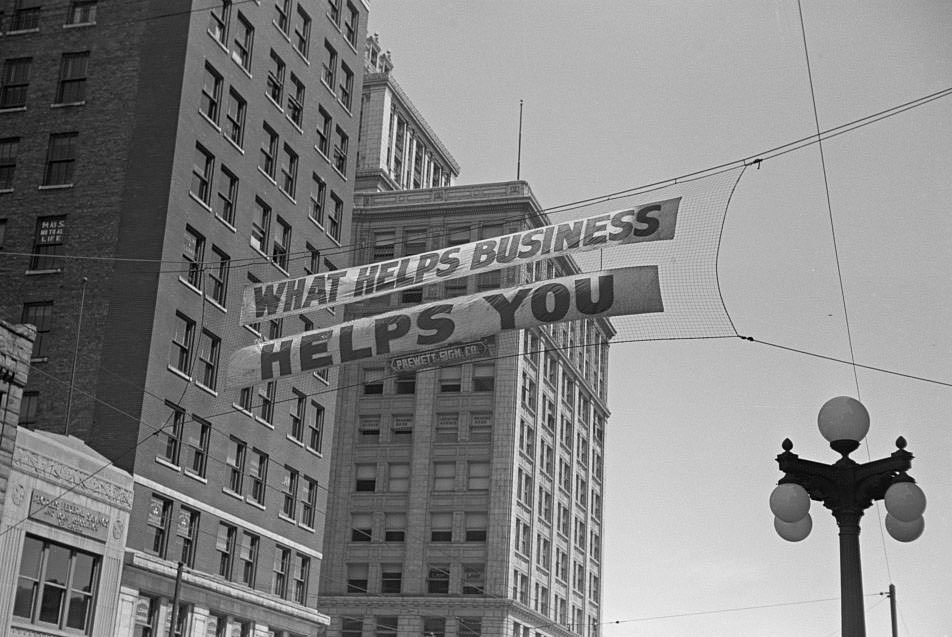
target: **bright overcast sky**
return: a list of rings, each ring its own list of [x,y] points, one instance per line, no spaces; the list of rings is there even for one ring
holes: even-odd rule
[[[838,636],[839,580],[835,521],[815,502],[813,534],[794,545],[775,536],[767,499],[780,475],[774,459],[787,436],[801,456],[830,463],[836,459],[815,430],[816,413],[826,398],[858,394],[872,415],[868,444],[853,454],[858,461],[887,456],[902,433],[915,456],[912,473],[928,496],[925,534],[912,544],[899,544],[880,531],[876,508],[866,512],[861,539],[869,637],[890,635],[889,604],[879,593],[896,584],[901,636],[952,636],[952,385],[952,97],[946,97],[824,142],[836,253],[818,149],[815,145],[747,169],[728,211],[719,266],[722,296],[738,332],[775,345],[733,339],[619,344],[612,349],[604,539],[603,618],[605,636]],[[462,166],[461,184],[515,178],[519,99],[525,100],[522,174],[545,207],[671,178],[748,156],[816,133],[797,2],[786,0],[731,2],[373,1],[369,27],[393,53],[394,75]],[[820,125],[825,130],[952,86],[952,2],[821,2],[805,0],[803,13]],[[893,372],[856,369],[811,354],[850,360],[851,347],[857,363]]]

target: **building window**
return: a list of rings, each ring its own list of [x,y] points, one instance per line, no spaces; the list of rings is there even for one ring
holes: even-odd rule
[[[283,598],[287,595],[287,580],[291,557],[291,550],[280,546],[276,546],[273,566],[272,589],[273,594]]]
[[[338,96],[339,100],[344,107],[350,110],[352,103],[353,87],[354,75],[347,65],[342,63],[341,66],[341,80],[338,89]]]
[[[406,530],[406,513],[386,513],[384,524],[384,542],[404,542]]]
[[[362,564],[356,564],[352,563],[347,565],[347,593],[368,593],[368,565],[364,563]]]
[[[394,258],[396,253],[395,247],[396,241],[396,233],[393,231],[378,231],[374,233],[374,239],[372,259],[373,262],[388,260]]]
[[[383,394],[385,370],[382,368],[368,368],[363,370],[364,377],[363,386],[363,393],[366,395],[378,395]]]
[[[183,258],[187,262],[188,266],[186,277],[187,282],[197,289],[201,289],[202,283],[202,270],[204,257],[205,243],[205,238],[190,226],[186,226],[184,239]]]
[[[333,151],[333,164],[336,170],[343,175],[346,175],[349,140],[348,136],[340,126],[336,126],[335,131],[336,135],[335,140],[335,145]]]
[[[302,605],[307,605],[307,597],[308,583],[310,568],[310,558],[297,552],[295,562],[292,598],[295,603]]]
[[[472,387],[474,392],[490,392],[494,390],[495,366],[494,362],[486,364],[473,364],[473,376]]]
[[[246,71],[250,72],[251,68],[251,59],[253,50],[254,28],[239,10],[238,17],[238,26],[235,37],[234,44],[233,57]]]
[[[200,144],[196,144],[192,170],[192,178],[190,190],[191,194],[205,205],[210,207],[211,188],[215,159],[213,155]]]
[[[450,512],[435,512],[431,514],[431,536],[430,540],[433,542],[452,542],[452,536],[453,514]]]
[[[305,85],[293,72],[290,75],[291,90],[288,91],[287,100],[287,106],[288,118],[300,129],[303,122],[303,109],[305,102]]]
[[[227,138],[240,148],[243,146],[243,137],[246,108],[246,101],[234,88],[230,88],[229,93],[229,98],[226,111],[225,132]]]
[[[260,400],[259,407],[259,413],[258,417],[267,424],[271,424],[273,420],[274,405],[275,401],[276,387],[275,381],[271,381],[259,387],[258,396]]]
[[[276,54],[274,50],[271,50],[270,55],[271,64],[268,70],[267,85],[267,89],[266,93],[273,102],[280,107],[282,101],[286,67],[282,59]]]
[[[312,179],[310,197],[309,217],[319,225],[323,227],[324,223],[324,211],[326,188],[326,182],[315,173],[312,173]],[[313,273],[317,273],[317,268],[313,266]]]
[[[97,0],[72,0],[67,17],[66,24],[70,25],[91,24],[95,23],[97,4]]]
[[[481,618],[465,617],[457,617],[457,637],[480,637],[482,634],[482,622]]]
[[[202,94],[199,108],[200,112],[217,125],[219,115],[221,94],[223,82],[222,76],[209,64],[205,63],[204,72]]]
[[[355,6],[350,2],[348,2],[343,27],[343,32],[346,39],[352,46],[357,47],[357,42],[359,19],[359,13]]]
[[[167,401],[166,405],[172,410],[166,425],[162,428],[165,434],[166,440],[162,458],[172,464],[178,466],[184,433],[185,413],[180,407]]]
[[[36,424],[39,401],[38,403],[39,392],[35,391],[25,391],[22,395],[20,412],[18,421],[18,425],[27,428],[32,429]]]
[[[62,263],[57,257],[62,254],[63,249],[66,219],[65,215],[42,217],[37,218],[35,235],[30,266],[30,270],[53,270],[61,267]],[[34,346],[34,352],[38,349]]]
[[[457,442],[459,438],[458,430],[459,428],[459,413],[451,413],[449,414],[441,414],[437,415],[435,434],[435,442]]]
[[[341,637],[363,637],[363,621],[359,618],[346,617],[342,619],[341,630]]]
[[[491,414],[472,414],[469,429],[469,440],[473,442],[486,442],[492,440],[492,418]]]
[[[0,109],[25,107],[27,95],[32,58],[17,58],[6,60],[3,67],[2,78],[0,78]]]
[[[30,323],[35,326],[37,330],[36,337],[33,346],[32,359],[47,358],[49,353],[49,340],[48,336],[52,326],[53,317],[52,313],[53,305],[52,301],[43,302],[25,303],[23,307],[21,323]]]
[[[22,618],[32,624],[52,626],[57,629],[88,634],[92,627],[101,557],[97,555],[29,535],[25,535],[12,615]]]
[[[470,461],[468,464],[468,471],[467,490],[488,490],[490,481],[490,464],[488,461],[484,462],[478,462]]]
[[[391,442],[399,444],[401,443],[408,444],[412,441],[413,423],[413,417],[410,415],[394,415],[391,425]]]
[[[292,389],[292,396],[291,409],[289,417],[290,421],[290,428],[289,437],[298,442],[303,442],[303,434],[306,411],[307,397],[296,389]]]
[[[0,190],[10,190],[13,188],[17,154],[19,142],[19,138],[6,138],[0,140]]]
[[[410,465],[405,463],[389,463],[387,491],[391,492],[407,492],[409,487]]]
[[[248,492],[248,500],[263,507],[265,503],[269,457],[267,454],[257,449],[253,449],[249,455],[248,468],[249,487]]]
[[[296,510],[297,498],[299,483],[299,472],[290,467],[284,466],[285,471],[281,482],[283,498],[282,505],[282,514],[291,519],[294,519]]]
[[[158,625],[158,616],[161,605],[161,599],[144,595],[139,595],[135,607],[134,634],[143,637],[153,637],[157,635]]]
[[[276,14],[274,23],[283,33],[288,34],[290,8],[291,4],[291,0],[276,0],[275,4]]]
[[[446,621],[444,617],[423,617],[423,633],[425,637],[445,637],[445,627]]]
[[[151,544],[147,544],[147,548],[154,554],[164,559],[166,554],[172,509],[172,501],[153,495],[150,501],[147,523],[151,537]]]
[[[300,496],[300,524],[308,528],[314,528],[318,488],[318,482],[311,478],[305,476],[302,480],[302,486]]]
[[[68,185],[73,183],[77,149],[78,132],[50,134],[43,185],[47,186],[60,185]]]
[[[170,361],[171,367],[189,376],[191,369],[191,353],[193,345],[195,326],[195,322],[177,311],[174,320],[174,326],[172,338]]]
[[[195,475],[201,477],[205,477],[207,468],[207,461],[209,449],[211,426],[209,422],[194,418],[190,428],[192,432],[187,440],[191,453],[191,461],[189,465],[189,470]]]
[[[260,544],[260,538],[256,535],[246,532],[242,532],[242,537],[239,549],[240,571],[240,582],[246,586],[254,588],[258,553]]]
[[[209,21],[208,32],[223,46],[227,46],[227,39],[229,22],[232,0],[222,0],[220,7],[211,7],[209,10]]]
[[[274,264],[283,270],[287,271],[289,262],[289,256],[292,228],[280,216],[276,218],[277,225],[271,252],[271,257]]]
[[[326,229],[329,236],[336,241],[340,241],[340,236],[341,220],[343,216],[343,202],[335,193],[331,192],[332,208],[328,215],[328,223]]]
[[[459,366],[452,366],[448,367],[441,367],[439,371],[439,384],[441,393],[457,393],[461,391],[461,384],[462,368]]]
[[[275,170],[279,139],[278,135],[268,124],[263,124],[264,137],[263,142],[260,150],[259,167],[263,173],[273,180],[275,176]]]
[[[316,401],[312,401],[312,415],[308,423],[308,427],[307,448],[317,453],[322,453],[325,411],[323,406]]]
[[[495,271],[477,273],[476,280],[476,292],[482,292],[497,289],[501,287],[501,272],[497,270]]]
[[[250,237],[250,245],[261,253],[265,253],[270,232],[271,218],[271,207],[266,204],[260,199],[256,197],[252,221],[252,227]]]
[[[488,515],[484,512],[467,512],[465,515],[465,542],[485,542],[487,535]]]
[[[402,564],[383,564],[381,567],[381,583],[380,590],[381,594],[398,594],[402,592]]]
[[[340,12],[341,4],[341,0],[327,0],[328,6],[327,16],[335,25],[339,26],[341,14]]]
[[[59,82],[57,92],[56,103],[63,104],[81,103],[85,101],[85,96],[86,81],[89,52],[64,53],[61,62]]]
[[[463,572],[462,593],[465,595],[481,595],[485,593],[485,564],[470,564],[463,566]]]
[[[433,491],[451,491],[455,489],[455,484],[456,462],[438,462],[434,463],[433,486]]]
[[[245,442],[233,437],[229,439],[226,463],[228,467],[228,489],[232,492],[240,495],[242,491],[245,464],[247,448]]]
[[[284,143],[281,166],[281,176],[280,187],[287,195],[293,199],[295,195],[298,165],[298,156],[289,145]]]
[[[376,490],[376,465],[372,464],[356,464],[355,490],[359,492],[372,492]]]
[[[449,588],[450,564],[429,564],[427,572],[427,593],[432,594],[449,594]]]
[[[372,542],[372,534],[373,518],[372,514],[366,513],[351,513],[351,541],[356,542]]]
[[[308,55],[309,47],[309,41],[311,26],[311,18],[298,3],[297,12],[297,17],[294,28],[293,41],[294,48],[306,59]]]
[[[329,157],[329,148],[332,122],[332,118],[323,107],[318,106],[318,124],[316,131],[318,140],[315,148],[325,157]],[[323,203],[323,196],[321,200]]]
[[[199,512],[185,507],[181,507],[179,513],[179,517],[176,529],[176,533],[181,539],[181,550],[180,561],[190,568],[194,566],[194,561],[197,543],[200,521],[200,516]]]
[[[363,444],[378,443],[380,438],[380,415],[361,415],[358,426],[359,444]]]
[[[325,85],[333,91],[337,64],[337,51],[331,46],[329,42],[325,40],[324,49],[324,56],[322,62],[322,80]]]
[[[208,292],[212,300],[219,305],[224,307],[227,299],[227,292],[228,276],[230,265],[230,257],[217,247],[213,247],[213,254],[215,258],[215,263],[211,264],[208,269],[209,277],[209,288]]]
[[[220,521],[216,538],[216,549],[219,555],[219,563],[218,574],[227,579],[231,578],[237,534],[237,529],[231,525]]]

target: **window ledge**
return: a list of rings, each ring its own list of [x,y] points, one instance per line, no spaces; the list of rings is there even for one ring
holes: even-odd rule
[[[272,20],[272,23],[281,35],[286,41],[290,43],[290,37],[287,32],[280,27],[275,20]],[[286,17],[290,23],[291,16],[290,15]]]
[[[48,269],[39,269],[27,270],[23,273],[27,276],[31,276],[50,274],[58,274],[63,272],[63,268],[52,268]]]
[[[329,164],[330,164],[330,160],[328,156],[316,145],[314,147],[315,151],[317,151],[318,155],[322,158]]]
[[[310,447],[305,447],[306,450],[310,453],[320,458],[324,457],[322,452],[314,449]]]
[[[297,202],[295,198],[290,194],[282,187],[279,186],[278,190],[294,205],[297,205]]]
[[[196,380],[195,384],[199,389],[215,397],[219,397],[219,393],[215,390],[206,386],[202,383]]]
[[[192,382],[192,377],[180,370],[170,365],[167,365],[167,370],[180,377],[188,382]]]
[[[25,34],[36,33],[40,31],[39,27],[34,27],[34,28],[14,30],[10,30],[6,31],[5,35],[10,36]]]
[[[346,104],[341,100],[338,98],[338,102],[342,107],[347,115],[352,118],[353,117],[353,113],[352,112],[351,107]]]
[[[224,313],[228,312],[227,308],[222,305],[207,295],[206,294],[206,298],[210,305],[211,305],[219,310]],[[217,392],[215,395],[218,396]]]
[[[293,519],[289,517],[282,512],[283,513],[279,513],[277,517],[282,520],[290,524],[297,526],[297,522]]]
[[[276,108],[282,113],[284,113],[284,108],[277,102],[273,99],[271,95],[265,92],[265,96],[268,101]],[[283,87],[282,92],[283,94]]]
[[[24,106],[11,107],[0,109],[0,113],[26,112],[27,108],[24,104]]]
[[[166,459],[158,456],[154,459],[156,463],[178,472],[181,472],[181,467]]]
[[[232,403],[232,407],[237,411],[241,413],[250,417],[253,417],[253,414],[248,410],[241,406],[236,403]]]
[[[305,531],[312,533],[316,532],[314,528],[305,524],[301,523],[302,524],[298,524],[299,528],[300,528]]]
[[[246,503],[251,506],[260,510],[264,511],[266,510],[266,506],[260,503],[253,500],[246,500]]]
[[[285,114],[288,120],[291,124],[298,132],[299,133],[303,135],[303,130],[299,124],[293,120],[289,114]]]
[[[306,54],[302,53],[296,46],[291,46],[294,51],[306,65],[310,66],[310,62]]]
[[[223,134],[223,135],[228,143],[237,150],[240,154],[244,155],[245,153],[244,149],[236,142],[232,138],[227,135]]]
[[[286,434],[286,436],[287,440],[291,441],[294,445],[304,448],[304,442],[293,437],[289,434]]]
[[[59,190],[72,189],[75,185],[72,183],[65,184],[38,185],[37,189],[42,191],[53,190]]]
[[[79,100],[81,101],[72,102],[52,103],[49,107],[54,109],[59,108],[64,108],[82,106],[86,106],[86,100]]]
[[[208,123],[214,127],[217,132],[221,133],[222,131],[220,125],[211,118],[204,112],[199,109],[198,111],[201,117]]]
[[[222,493],[236,499],[241,501],[245,501],[245,497],[237,493],[226,487],[222,487]]]
[[[211,30],[207,29],[206,28],[206,32],[213,40],[226,54],[230,53],[227,45],[223,43],[213,34]]]
[[[195,473],[186,468],[183,470],[183,474],[187,477],[197,481],[203,484],[207,484],[208,480],[206,478]]]
[[[274,185],[277,186],[277,183],[275,179],[267,173],[259,166],[258,165],[257,169],[259,173],[263,175],[266,179]]]
[[[209,204],[202,200],[189,190],[189,197],[207,211],[209,212],[213,212]]]
[[[236,65],[248,78],[253,79],[252,73],[246,68],[242,64],[239,59],[237,59],[235,52],[232,52],[231,59]]]
[[[197,294],[202,295],[202,291],[179,275],[178,280],[193,292]]]
[[[330,94],[336,99],[336,91],[329,85],[326,83],[322,77],[321,82],[321,83]]]
[[[346,182],[347,178],[346,174],[339,170],[336,166],[332,166],[335,172]]]
[[[63,24],[62,27],[64,29],[71,29],[82,28],[87,27],[94,26],[98,23],[95,21],[90,21],[92,22],[87,22],[67,24]]]
[[[43,363],[48,362],[49,358],[49,357],[45,356],[42,356],[38,357],[34,357],[30,359],[31,364],[34,363]]]
[[[215,217],[217,220],[233,233],[236,233],[236,227],[216,213]]]
[[[275,429],[274,425],[258,416],[254,416],[254,418],[257,422],[270,429],[273,430]]]

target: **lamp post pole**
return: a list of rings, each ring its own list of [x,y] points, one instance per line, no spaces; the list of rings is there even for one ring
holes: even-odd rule
[[[843,456],[834,463],[828,464],[802,459],[792,451],[793,445],[789,439],[782,441],[783,452],[776,457],[780,471],[785,474],[772,494],[770,504],[775,516],[775,527],[781,536],[790,541],[800,541],[809,534],[813,524],[808,512],[811,499],[818,501],[833,513],[839,530],[842,636],[847,637],[865,637],[865,623],[861,564],[859,543],[860,521],[865,510],[877,500],[885,500],[887,509],[886,526],[890,534],[899,541],[911,541],[921,534],[924,524],[922,517],[926,498],[907,472],[911,467],[912,454],[905,450],[906,442],[901,436],[896,440],[897,449],[889,457],[861,464],[849,458],[849,454],[857,449],[869,426],[868,414],[862,404],[852,398],[838,397],[827,402],[820,411],[819,421],[821,432],[829,441],[832,449]]]

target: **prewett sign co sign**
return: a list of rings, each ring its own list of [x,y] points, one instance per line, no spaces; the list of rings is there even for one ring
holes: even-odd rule
[[[456,364],[486,357],[489,353],[489,348],[486,342],[480,341],[464,343],[448,347],[390,359],[389,363],[390,369],[394,372],[407,372],[451,363]]]

